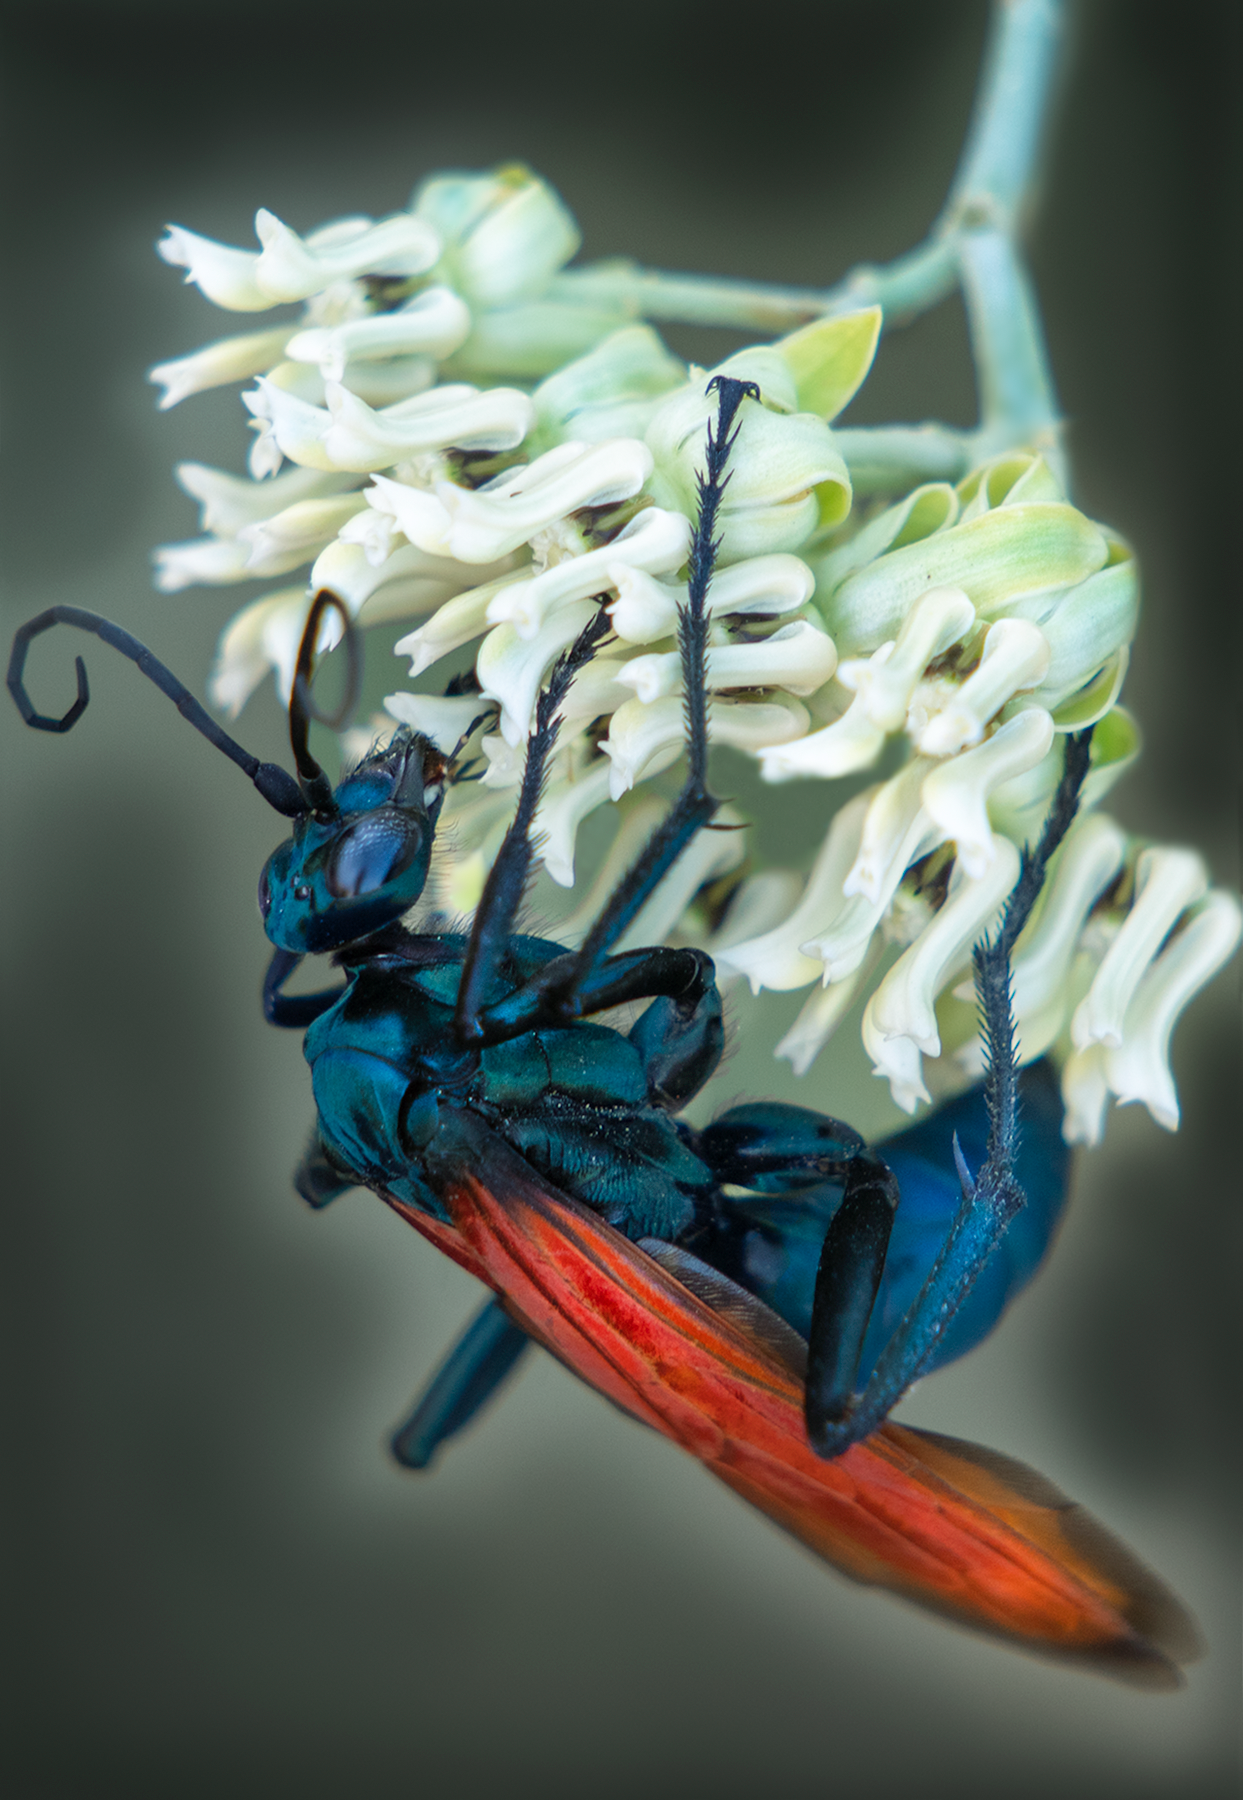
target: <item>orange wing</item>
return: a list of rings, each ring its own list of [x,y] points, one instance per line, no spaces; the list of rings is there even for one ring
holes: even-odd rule
[[[468,1114],[444,1115],[434,1178],[454,1220],[449,1228],[389,1199],[416,1228],[504,1297],[512,1317],[572,1370],[628,1412],[687,1449],[727,1484],[838,1569],[862,1582],[884,1586],[950,1618],[1055,1656],[1079,1659],[1141,1685],[1172,1688],[1181,1682],[1176,1665],[1197,1653],[1196,1627],[1161,1583],[1080,1508],[1023,1465],[962,1441],[889,1423],[833,1461],[817,1458],[805,1440],[802,1381],[781,1351],[782,1324],[747,1295],[727,1315],[705,1303],[643,1251],[576,1201],[545,1184],[518,1155]]]

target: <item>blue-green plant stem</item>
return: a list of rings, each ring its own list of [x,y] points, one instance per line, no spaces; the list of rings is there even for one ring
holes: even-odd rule
[[[963,295],[967,310],[980,400],[980,424],[972,445],[975,461],[1019,443],[1043,451],[1063,483],[1066,479],[1059,415],[1034,290],[1012,238],[998,227],[964,232],[957,243]]]
[[[980,393],[980,425],[977,433],[920,437],[912,426],[868,434],[846,458],[864,491],[896,486],[905,479],[954,478],[964,462],[1012,445],[1031,442],[1047,452],[1063,473],[1057,411],[1036,305],[1016,243],[1032,198],[1063,32],[1065,0],[994,0],[991,29],[971,123],[945,206],[922,246],[884,266],[860,265],[830,289],[795,288],[652,270],[618,259],[567,272],[554,281],[552,295],[652,319],[782,333],[815,319],[879,303],[887,329],[909,322],[961,286],[967,306]]]

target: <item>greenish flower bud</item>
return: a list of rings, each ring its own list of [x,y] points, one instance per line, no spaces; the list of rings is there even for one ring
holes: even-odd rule
[[[643,436],[661,398],[685,382],[686,367],[666,349],[658,334],[648,325],[629,325],[610,334],[590,352],[553,373],[535,390],[536,440],[542,449],[570,439],[593,443],[611,437]]]
[[[576,253],[581,239],[576,223],[553,188],[522,165],[512,163],[487,174],[444,175],[424,182],[413,196],[412,212],[437,232],[443,245],[434,276],[464,297],[473,308],[503,307],[540,296],[553,275]]]
[[[758,382],[761,402],[744,402],[738,413],[738,440],[731,457],[731,476],[719,514],[723,562],[800,548],[821,525],[840,522],[850,508],[850,479],[825,422],[814,414],[795,411],[797,391],[789,369],[774,348],[740,352],[712,373]],[[657,464],[648,487],[659,504],[695,515],[706,425],[715,416],[716,400],[706,391],[712,376],[698,372],[693,380],[661,402],[648,428],[647,441]]]

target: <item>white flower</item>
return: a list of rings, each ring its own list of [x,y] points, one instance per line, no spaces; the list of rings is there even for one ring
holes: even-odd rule
[[[389,716],[428,737],[446,754],[452,753],[468,730],[485,708],[478,695],[448,697],[421,695],[399,692],[385,697],[384,706]]]
[[[498,626],[486,637],[478,655],[476,669],[482,694],[501,702],[501,732],[507,741],[515,745],[523,742],[529,733],[538,694],[545,675],[555,658],[572,643],[597,610],[589,599],[562,607],[552,614],[534,636],[522,640],[512,626]]]
[[[1125,1017],[1147,966],[1183,911],[1205,895],[1208,875],[1202,859],[1194,852],[1177,849],[1151,848],[1140,852],[1135,871],[1135,899],[1126,918],[1102,960],[1088,993],[1076,1010],[1071,1024],[1075,1048],[1081,1050],[1096,1042],[1115,1049],[1123,1043]]]
[[[208,690],[212,702],[234,717],[269,670],[276,670],[277,690],[283,704],[287,705],[293,682],[297,653],[307,620],[308,598],[304,587],[290,587],[265,597],[236,615],[222,637],[215,667],[209,679]],[[324,651],[340,640],[341,624],[334,611],[325,614],[318,647]]]
[[[967,746],[979,743],[988,722],[1015,694],[1035,686],[1046,675],[1050,662],[1049,644],[1039,628],[1022,619],[1004,618],[991,625],[985,633],[979,664],[963,683],[950,687],[941,705],[934,702],[927,721],[912,733],[914,742],[923,755],[950,756]]]
[[[789,553],[754,557],[715,572],[705,601],[709,615],[785,614],[804,606],[814,594],[814,577],[806,564]],[[678,607],[687,601],[687,584],[670,585],[656,581],[629,558],[611,572],[618,597],[609,609],[614,631],[625,641],[642,645],[676,634]]]
[[[864,823],[875,789],[852,799],[836,813],[801,896],[782,923],[721,949],[722,966],[749,979],[754,994],[762,989],[785,990],[800,987],[821,977],[824,965],[803,947],[816,931],[825,928],[843,905],[843,883],[857,856]]]
[[[487,616],[489,624],[511,623],[520,637],[532,637],[538,631],[546,613],[562,605],[620,586],[633,572],[660,573],[678,569],[685,561],[690,547],[691,523],[684,515],[656,507],[645,507],[604,546],[576,557],[567,557],[538,574],[523,576],[498,591],[489,604]]]
[[[469,309],[461,299],[445,287],[434,287],[423,291],[390,312],[352,320],[334,327],[306,329],[290,338],[285,353],[293,360],[317,364],[326,381],[341,382],[349,359],[367,360],[417,353],[440,360],[452,354],[466,339],[472,322]]]
[[[789,1061],[794,1073],[800,1076],[806,1073],[816,1057],[840,1024],[871,971],[871,959],[865,959],[852,973],[837,981],[814,990],[798,1014],[794,1023],[775,1048],[774,1055]]]
[[[255,215],[255,230],[263,249],[258,253],[236,250],[172,225],[157,248],[164,261],[187,268],[186,281],[196,283],[207,297],[229,310],[258,311],[286,301],[305,299],[335,281],[365,274],[414,276],[431,267],[440,252],[440,238],[425,222],[405,213],[375,224],[363,219],[344,221],[303,239],[264,208]]]
[[[236,536],[249,547],[246,567],[251,576],[267,576],[284,573],[311,561],[319,550],[334,541],[340,528],[366,505],[359,493],[335,496],[300,500],[269,517],[240,528]]]
[[[394,647],[394,654],[411,657],[410,676],[415,678],[436,661],[480,636],[486,627],[488,608],[493,597],[510,578],[502,576],[450,598],[422,625],[399,640]]]
[[[639,780],[666,767],[680,755],[685,735],[684,709],[681,697],[668,697],[646,704],[636,699],[621,706],[613,715],[609,734],[600,747],[613,763],[611,794],[616,801]],[[754,753],[759,743],[777,739],[783,731],[793,738],[807,731],[808,713],[797,700],[775,693],[762,702],[714,700],[709,719],[709,740]]]
[[[312,592],[327,587],[339,595],[356,615],[378,592],[391,585],[413,581],[434,583],[436,590],[436,601],[422,601],[411,608],[412,612],[425,611],[428,604],[438,604],[459,591],[466,569],[451,559],[433,556],[399,540],[388,555],[373,561],[364,547],[339,536],[320,553],[312,568],[309,585]],[[403,617],[398,611],[392,617]]]
[[[520,444],[532,417],[529,398],[513,389],[493,389],[483,394],[468,385],[443,386],[376,411],[337,382],[325,383],[326,407],[318,407],[279,387],[271,379],[261,378],[255,390],[242,396],[257,421],[268,426],[281,456],[314,469],[373,472],[417,453],[449,448],[501,450]],[[402,484],[385,482],[379,499],[369,490],[368,499],[383,510],[393,510],[386,502],[387,491]]]
[[[637,495],[652,469],[651,453],[637,440],[619,439],[591,446],[570,442],[498,478],[475,492],[442,480],[431,493],[380,477],[370,503],[392,512],[404,534],[423,549],[469,562],[487,562],[510,553],[569,513],[588,506],[604,506]]]
[[[869,1001],[867,1012],[875,1029],[886,1039],[900,1036],[910,1039],[922,1054],[936,1057],[942,1051],[935,1013],[936,998],[971,956],[972,949],[996,919],[1019,874],[1019,852],[1008,840],[998,838],[983,875],[972,878],[957,860],[945,900],[921,934],[890,969]]]
[[[220,340],[184,357],[153,366],[148,373],[148,379],[165,390],[158,403],[161,410],[168,410],[190,395],[267,372],[284,358],[289,331],[287,327]]]
[[[707,653],[707,683],[709,690],[776,687],[796,696],[805,696],[818,690],[832,675],[838,659],[831,639],[808,620],[798,620],[763,638],[710,646]],[[634,657],[625,664],[617,679],[646,703],[682,691],[681,655],[675,651]]]
[[[248,567],[249,546],[235,538],[227,539],[209,537],[158,547],[154,553],[155,584],[161,592],[174,592],[199,583],[229,583],[248,579],[251,573]]]
[[[589,814],[608,800],[611,765],[606,759],[600,758],[575,778],[553,781],[536,815],[534,833],[544,864],[553,880],[563,887],[573,887],[575,844],[578,827]]]
[[[261,483],[196,463],[183,463],[176,466],[175,475],[181,488],[201,503],[201,529],[218,536],[236,536],[245,527],[266,521],[295,503],[335,495],[355,485],[349,476],[297,468]]]
[[[929,815],[942,829],[945,836],[955,839],[961,859],[969,875],[980,876],[994,855],[997,842],[988,817],[988,798],[995,788],[1041,762],[1053,744],[1054,728],[1050,715],[1037,707],[1022,711],[1000,727],[984,743],[934,767],[922,784],[922,801]]]
[[[1243,920],[1237,898],[1217,889],[1209,894],[1152,962],[1136,986],[1124,1017],[1121,1043],[1105,1052],[1107,1083],[1122,1105],[1142,1100],[1158,1124],[1171,1131],[1177,1129],[1180,1115],[1177,1095],[1169,1063],[1169,1041],[1174,1023],[1190,1000],[1230,958],[1238,944]]]

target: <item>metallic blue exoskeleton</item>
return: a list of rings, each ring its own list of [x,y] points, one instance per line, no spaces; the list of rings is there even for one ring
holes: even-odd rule
[[[687,705],[688,774],[681,794],[577,951],[516,931],[532,859],[531,829],[568,686],[610,630],[603,607],[554,666],[539,702],[515,814],[468,934],[419,933],[402,922],[425,888],[443,796],[458,766],[427,738],[402,728],[333,789],[307,748],[313,651],[325,607],[346,611],[333,594],[317,596],[302,641],[290,712],[296,779],[247,755],[140,644],[94,614],[57,607],[20,630],[8,682],[28,724],[65,731],[87,704],[86,675],[78,659],[79,700],[62,720],[36,714],[21,682],[27,642],[55,622],[83,626],[131,657],[294,825],[263,871],[259,904],[275,951],[263,992],[266,1015],[274,1024],[304,1028],[318,1114],[316,1135],[297,1177],[300,1193],[319,1206],[355,1184],[369,1186],[426,1216],[448,1220],[437,1178],[441,1143],[470,1141],[445,1125],[465,1113],[520,1155],[530,1169],[636,1241],[692,1290],[722,1279],[761,1301],[807,1340],[806,1423],[813,1448],[832,1457],[872,1432],[912,1380],[978,1343],[1041,1260],[1063,1205],[1067,1176],[1056,1093],[1039,1068],[1023,1076],[1027,1139],[1017,1129],[1019,1087],[1009,1006],[1009,952],[1074,811],[1087,763],[1087,735],[1069,740],[1065,775],[1039,847],[1028,857],[996,940],[977,952],[976,969],[990,1069],[986,1084],[875,1150],[847,1125],[807,1108],[762,1103],[734,1108],[697,1133],[678,1116],[715,1070],[723,1048],[721,1005],[710,959],[700,951],[655,947],[615,955],[612,947],[718,804],[707,789],[706,599],[715,553],[713,534],[738,407],[759,396],[750,384],[719,378],[720,416],[710,435],[680,640]],[[502,1381],[527,1342],[496,1301],[488,1303],[394,1443],[402,1460],[421,1467]],[[289,996],[282,990],[304,954],[331,952],[345,983],[321,994]],[[639,1000],[648,1003],[628,1033],[592,1021],[591,1015]]]

